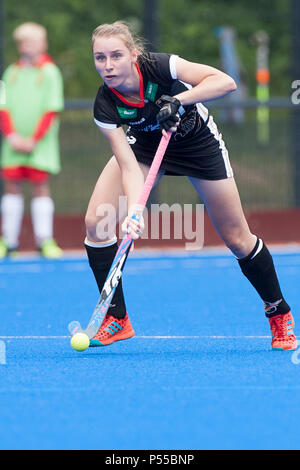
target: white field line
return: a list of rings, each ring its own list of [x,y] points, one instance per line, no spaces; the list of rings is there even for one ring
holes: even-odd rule
[[[200,335],[188,336],[166,335],[136,335],[135,338],[138,339],[264,339],[271,337],[268,335]],[[64,339],[71,337],[67,335],[59,336],[37,336],[33,335],[29,336],[30,335],[14,336],[4,336],[0,335],[0,339],[8,340],[13,339],[41,339],[45,340],[50,339]]]

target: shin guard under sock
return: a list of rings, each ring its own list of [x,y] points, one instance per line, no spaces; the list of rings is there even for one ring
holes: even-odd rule
[[[90,246],[85,243],[85,246],[87,253],[90,266],[94,274],[98,287],[100,294],[104,284],[110,268],[118,248],[117,242],[115,242],[108,246],[102,246],[98,247]],[[114,295],[107,313],[115,317],[120,319],[126,317],[126,307],[123,293],[122,284],[122,279],[120,279]]]
[[[256,245],[249,255],[243,258],[238,260],[241,270],[259,294],[265,305],[266,316],[270,318],[270,317],[286,313],[290,311],[290,307],[286,302],[282,294],[271,254],[263,242],[263,241],[257,238]]]

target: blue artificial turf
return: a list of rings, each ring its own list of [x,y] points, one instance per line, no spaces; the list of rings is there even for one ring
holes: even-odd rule
[[[0,262],[0,339],[5,347],[5,362],[0,358],[0,449],[241,449],[299,449],[298,427],[299,413],[300,365],[292,363],[292,352],[271,351],[269,325],[264,315],[261,301],[252,287],[242,275],[235,259],[227,254],[201,255],[174,254],[166,255],[137,254],[130,255],[125,268],[124,281],[128,310],[136,333],[134,338],[102,348],[94,348],[81,353],[71,350],[67,329],[68,322],[75,319],[86,325],[97,300],[98,294],[94,280],[85,258],[64,259],[57,261],[34,259]],[[274,259],[285,297],[292,306],[297,329],[299,322],[297,298],[300,275],[300,252],[274,253]]]

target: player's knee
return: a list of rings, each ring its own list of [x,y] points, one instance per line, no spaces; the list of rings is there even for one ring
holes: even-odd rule
[[[4,194],[22,194],[22,189],[21,182],[17,181],[5,180],[4,183]]]
[[[34,183],[32,184],[33,192],[33,197],[50,197],[50,189],[47,181],[43,183]]]
[[[255,242],[256,237],[250,233],[246,233],[238,229],[234,229],[223,235],[223,240],[226,245],[232,252],[235,256],[240,257],[246,256],[252,248],[252,244]]]
[[[90,239],[95,239],[98,219],[97,217],[88,212],[85,217],[85,220],[86,234],[89,240]]]
[[[97,242],[105,242],[109,241],[115,237],[116,227],[116,223],[114,219],[104,218],[99,217],[88,212],[85,217],[86,235],[89,240]]]

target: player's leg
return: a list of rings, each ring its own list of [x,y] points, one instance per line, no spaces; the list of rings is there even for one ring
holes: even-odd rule
[[[220,237],[237,258],[243,258],[251,252],[255,245],[257,237],[251,233],[242,208],[238,191],[233,177],[216,181],[194,178],[189,178],[202,200],[213,224]]]
[[[0,259],[6,256],[15,254],[18,249],[19,243],[19,238],[23,216],[24,208],[24,201],[22,192],[21,181],[13,177],[11,177],[3,172],[4,186],[4,193],[1,199],[1,215],[2,235],[2,239],[0,239]]]
[[[123,212],[119,205],[120,198],[123,194],[120,168],[115,158],[113,156],[105,167],[98,179],[89,203],[85,219],[86,225],[86,234],[85,245],[90,266],[92,270],[100,293],[103,287],[110,268],[118,248],[116,232],[116,223],[126,215],[126,207]],[[117,287],[106,315],[97,333],[94,338],[89,341],[91,347],[108,345],[115,341],[129,338],[133,336],[134,332],[126,310],[126,307],[121,279]]]
[[[122,194],[122,186],[120,169],[114,156],[106,165],[99,177],[91,197],[85,217],[86,231],[85,247],[87,252],[89,263],[94,275],[100,294],[101,292],[109,270],[118,248],[116,232],[116,226],[117,222],[125,213],[119,213],[119,199]],[[126,309],[121,280],[117,288],[109,309],[108,314],[120,319],[125,318],[126,314]]]
[[[277,342],[273,340],[273,348],[292,349],[297,348],[297,342],[290,327],[294,325],[289,306],[283,296],[279,283],[272,257],[268,249],[262,241],[250,231],[248,224],[244,215],[238,191],[233,177],[224,180],[212,181],[189,178],[203,201],[213,224],[223,241],[236,257],[243,273],[257,291],[264,303],[266,316],[270,319],[271,326],[277,324],[273,328],[273,335],[276,328]]]
[[[30,175],[30,179],[32,187],[31,214],[34,235],[36,247],[45,258],[58,258],[62,256],[62,251],[58,246],[53,237],[54,202],[51,196],[48,178],[49,177],[48,173],[37,171],[32,169]]]
[[[85,245],[90,265],[95,277],[100,294],[114,258],[118,249],[117,237],[115,232],[117,223],[122,221],[127,213],[127,208],[126,204],[120,205],[120,196],[123,196],[122,188],[121,173],[120,169],[115,157],[112,157],[103,170],[97,182],[90,200],[87,211],[85,220],[86,224],[86,235]],[[127,314],[121,279],[117,287],[109,309],[97,334],[90,342],[91,346],[101,346],[109,344],[117,340],[129,338],[134,335],[134,333]],[[140,164],[141,168],[146,179],[149,169],[147,166]]]

